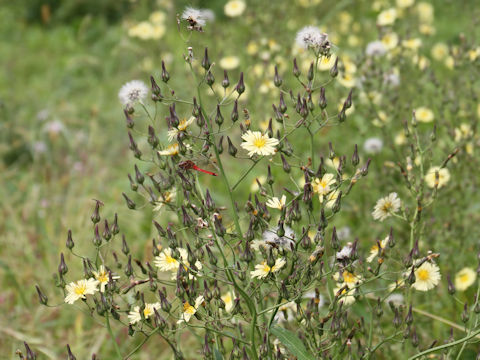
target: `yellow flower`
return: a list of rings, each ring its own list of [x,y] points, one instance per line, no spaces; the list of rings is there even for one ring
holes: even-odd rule
[[[398,45],[399,39],[397,34],[393,32],[392,32],[384,35],[381,39],[381,41],[387,50],[391,50],[395,48]]]
[[[279,144],[279,140],[275,138],[271,138],[264,134],[258,131],[253,131],[249,130],[241,136],[244,142],[242,142],[241,147],[248,151],[248,155],[251,157],[256,154],[263,156],[273,155],[276,151],[275,146]]]
[[[225,304],[225,310],[226,312],[230,312],[233,308],[234,304],[234,300],[235,296],[233,292],[231,291],[228,292],[221,296],[221,298]]]
[[[333,289],[334,294],[335,296],[338,292],[339,301],[342,301],[344,305],[349,305],[355,302],[354,291],[356,290],[349,289],[347,288],[342,289],[345,286],[341,285]],[[343,290],[340,292],[341,289]]]
[[[151,39],[154,32],[154,26],[150,23],[146,21],[143,21],[134,26],[129,29],[128,33],[130,37],[137,37],[143,40],[146,40]]]
[[[395,144],[397,145],[401,145],[405,144],[407,139],[404,131],[399,131],[401,132],[398,132],[394,139]]]
[[[415,117],[417,121],[427,123],[432,122],[434,119],[434,115],[433,111],[428,108],[424,107],[420,107],[415,110]]]
[[[286,197],[284,194],[281,198],[281,199],[276,198],[278,197],[273,197],[266,202],[266,204],[268,207],[277,209],[282,210],[284,207],[286,203]]]
[[[417,38],[413,38],[411,39],[407,39],[402,41],[402,46],[406,48],[411,50],[416,51],[419,49],[422,44],[422,43],[421,39]]]
[[[395,8],[391,8],[381,12],[377,17],[377,25],[382,26],[392,25],[395,21],[397,17],[397,12]]]
[[[164,204],[168,204],[172,202],[176,199],[176,192],[174,191],[165,191],[162,195],[162,197],[155,202],[155,206],[152,210],[157,212],[159,211],[163,208]]]
[[[445,60],[444,65],[445,63],[445,66],[449,69],[453,69],[455,66],[455,61],[453,57],[452,56],[448,56]]]
[[[315,178],[312,184],[312,187],[314,192],[319,194],[319,198],[320,202],[323,202],[325,196],[332,190],[331,187],[336,181],[334,175],[330,173],[327,173],[323,175],[322,179]]]
[[[401,201],[398,197],[397,193],[393,192],[386,197],[379,199],[376,204],[372,213],[373,219],[382,221],[389,217],[400,209],[401,205]]]
[[[255,179],[252,183],[250,187],[250,191],[252,192],[256,192],[259,190],[259,186],[258,183],[259,182],[262,186],[265,182],[267,177],[263,176],[263,175],[256,178]],[[257,180],[258,178],[258,182],[257,182]]]
[[[203,304],[205,298],[201,295],[197,297],[195,301],[195,305],[193,307],[187,300],[183,305],[183,312],[181,316],[181,319],[177,321],[177,323],[188,322],[194,314],[198,311],[199,307]]]
[[[240,0],[232,0],[225,4],[224,9],[225,14],[230,17],[237,17],[243,14],[244,10],[245,10],[246,6],[245,2]]]
[[[247,46],[247,54],[251,55],[255,55],[258,51],[259,48],[257,43],[253,41],[250,41]]]
[[[275,263],[271,268],[265,261],[260,264],[255,265],[255,270],[251,272],[251,277],[253,278],[258,277],[256,278],[262,279],[266,278],[270,273],[274,273],[279,271],[286,263],[285,259],[284,258],[280,258],[275,261]]]
[[[97,286],[98,288],[99,281],[91,278],[89,279],[83,279],[76,282],[72,282],[66,285],[66,290],[67,294],[64,301],[69,304],[72,304],[79,299],[86,299],[86,295],[93,295],[97,290],[98,292]]]
[[[339,75],[337,79],[338,82],[343,86],[347,88],[351,88],[355,86],[356,81],[355,77],[351,74],[345,72],[345,73]]]
[[[477,273],[472,269],[468,267],[465,267],[456,274],[455,279],[455,287],[457,290],[464,291],[474,283],[477,277]]]
[[[100,292],[104,292],[105,290],[105,286],[108,284],[109,280],[109,273],[104,266],[105,265],[100,265],[98,272],[93,271],[93,274],[96,280],[99,282],[100,286]],[[115,275],[114,276],[112,272],[112,280],[116,280],[120,278],[120,277],[121,276]]]
[[[330,208],[329,209],[333,207],[339,195],[340,191],[341,190],[335,190],[326,195],[326,202],[325,204],[326,208]]]
[[[470,124],[464,123],[462,123],[459,128],[455,128],[455,141],[458,142],[464,139],[469,139],[473,134],[472,128],[471,128]]]
[[[414,4],[415,0],[396,0],[396,3],[397,7],[402,8],[406,8],[412,6]]]
[[[158,11],[156,11],[152,13],[149,18],[149,21],[154,24],[162,24],[165,20],[166,16],[164,12]]]
[[[135,306],[133,310],[129,312],[128,316],[129,322],[130,324],[134,324],[141,321],[142,319],[140,312],[140,308],[139,306]],[[157,303],[145,303],[145,309],[143,310],[144,318],[147,319],[151,316],[154,315],[154,309],[160,309],[160,303],[156,302]]]
[[[424,23],[432,23],[434,19],[434,10],[433,6],[429,3],[423,2],[419,2],[416,7],[416,8],[420,21]]]
[[[155,257],[154,262],[155,266],[159,267],[160,271],[176,271],[179,265],[179,261],[172,257],[172,249],[166,247],[159,255]],[[185,249],[179,248],[180,256],[183,260],[188,258],[188,255]]]
[[[350,272],[346,270],[344,270],[341,274],[339,273],[335,273],[333,277],[335,281],[340,282],[342,286],[346,285],[350,288],[353,288],[362,281],[361,277]]]
[[[311,7],[316,5],[320,4],[322,0],[297,0],[297,3],[301,6],[305,8]]]
[[[375,244],[375,245],[371,247],[369,257],[365,260],[368,262],[372,262],[374,258],[378,255],[379,249],[378,244]],[[385,239],[380,242],[380,250],[383,250],[386,246],[388,242],[389,237],[387,236]]]
[[[421,34],[427,35],[431,35],[435,34],[436,30],[432,25],[428,24],[420,24],[419,26],[419,30]]]
[[[179,147],[178,143],[175,143],[170,145],[165,149],[157,152],[159,155],[168,156],[173,156],[178,154],[179,152]]]
[[[438,61],[442,61],[443,60],[447,57],[449,53],[449,49],[447,45],[444,43],[438,43],[434,45],[431,50],[431,54],[434,59]]]
[[[187,128],[190,125],[194,122],[195,118],[193,116],[188,119],[188,120],[184,118],[180,122],[177,128],[173,127],[172,128],[168,130],[167,134],[169,141],[171,141],[176,138],[177,134],[180,132],[184,132]]]
[[[439,282],[441,278],[441,275],[439,271],[439,268],[435,263],[425,262],[419,267],[414,270],[415,277],[415,281],[412,285],[413,288],[420,291],[427,291],[433,289]],[[409,272],[405,274],[407,277],[410,273]]]
[[[226,70],[232,70],[238,67],[240,62],[238,57],[234,56],[226,56],[221,59],[219,63],[222,68]]]
[[[438,188],[440,188],[446,185],[450,179],[450,174],[448,169],[446,168],[441,168],[437,166],[435,166],[430,168],[425,176],[425,181],[428,186],[432,188],[435,187],[436,181],[436,173],[438,173]]]

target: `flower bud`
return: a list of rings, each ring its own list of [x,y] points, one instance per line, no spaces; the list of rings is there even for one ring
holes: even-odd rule
[[[128,278],[129,277],[133,274],[133,269],[131,263],[131,255],[128,255],[128,260],[125,270],[125,274]]]
[[[296,58],[294,58],[293,63],[293,72],[294,76],[298,78],[299,77],[301,73],[299,68],[298,67]]]
[[[357,144],[355,144],[354,149],[354,153],[353,153],[351,161],[353,166],[357,166],[359,163],[358,148]]]
[[[409,309],[407,315],[405,319],[405,323],[408,325],[411,325],[413,323],[413,319],[412,304],[410,304]]]
[[[212,86],[214,84],[215,80],[215,78],[213,74],[209,69],[208,71],[205,78],[206,83],[210,86]]]
[[[129,147],[132,152],[133,152],[135,157],[139,159],[141,158],[142,152],[139,150],[137,145],[131,133],[129,131],[128,133],[130,145]]]
[[[154,224],[160,237],[165,237],[167,234],[163,228],[157,221],[153,220],[153,224]]]
[[[39,301],[41,304],[46,305],[48,304],[48,297],[43,293],[38,285],[36,285],[36,290],[38,295]]]
[[[100,205],[104,205],[103,204],[101,201],[97,200],[95,200],[96,202],[94,211],[92,215],[91,216],[91,221],[95,224],[99,222],[100,220],[100,215],[99,213]]]
[[[60,263],[58,267],[58,272],[60,275],[60,276],[64,275],[68,272],[68,268],[65,262],[64,258],[64,254],[62,253],[61,252]]]
[[[76,358],[71,351],[69,344],[67,344],[68,360],[76,360]]]
[[[228,151],[231,156],[235,157],[236,153],[237,153],[237,149],[233,144],[230,139],[228,135],[227,137],[228,147]]]
[[[135,182],[133,180],[130,174],[127,175],[130,183],[130,187],[132,191],[137,191],[138,189],[138,184]]]
[[[236,86],[236,90],[239,95],[240,95],[245,91],[244,76],[243,72],[241,72],[239,81]]]
[[[165,65],[165,63],[162,59],[162,71],[161,78],[162,76],[162,81],[166,83],[169,81],[170,77],[169,73],[167,71]]]
[[[334,66],[330,69],[330,73],[331,77],[335,78],[338,74],[338,56],[335,61]]]
[[[389,248],[393,248],[395,245],[395,241],[393,231],[393,226],[392,228],[391,226],[390,231],[387,243],[389,247]]]
[[[226,89],[230,84],[230,83],[227,72],[228,71],[224,70],[224,79],[222,81],[222,87]]]
[[[352,106],[352,99],[353,89],[351,89],[346,100],[345,99],[344,106],[347,110],[348,109]]]
[[[124,112],[126,119],[126,124],[127,128],[133,128],[134,126],[134,121],[132,117],[131,117],[129,113],[125,108]]]
[[[217,259],[215,255],[212,252],[209,246],[207,245],[206,244],[207,256],[208,254],[210,264],[215,265],[217,264]]]
[[[418,336],[416,332],[416,330],[414,327],[412,330],[412,339],[411,337],[412,342],[412,346],[416,348],[419,344],[419,341]]]
[[[345,121],[346,119],[346,109],[345,105],[344,105],[341,110],[339,114],[338,115],[338,119],[339,123],[341,123]]]
[[[323,87],[320,88],[320,93],[319,106],[322,110],[326,108],[327,106],[327,102],[325,92],[325,88]]]
[[[238,110],[238,101],[237,98],[234,102],[233,109],[231,114],[231,118],[232,122],[236,122],[237,121],[239,117]]]
[[[339,249],[340,247],[339,239],[338,238],[336,228],[334,225],[332,232],[331,245],[332,247],[335,251]]]
[[[95,224],[94,236],[93,240],[93,244],[97,247],[99,247],[100,246],[102,242],[102,238],[100,236],[98,223],[96,226]]]
[[[287,108],[284,98],[283,93],[280,93],[279,104],[278,108],[283,115],[286,112]]]
[[[208,55],[208,48],[205,48],[204,57],[202,60],[201,65],[205,70],[207,70],[209,69],[211,65]]]
[[[464,307],[461,317],[463,322],[466,323],[470,320],[469,319],[468,304],[466,303],[465,302]]]
[[[371,160],[369,157],[366,163],[362,169],[361,168],[361,172],[362,176],[366,176],[368,173],[368,169],[371,162]]]
[[[450,295],[454,295],[456,291],[455,287],[451,279],[451,275],[449,274],[447,274],[448,291]]]
[[[125,193],[122,193],[123,196],[126,202],[128,208],[131,209],[131,210],[136,208],[136,204],[129,198],[128,197]]]
[[[102,234],[103,238],[107,241],[109,241],[111,239],[112,235],[109,226],[108,221],[109,220],[105,219],[104,224],[104,230]]]
[[[72,237],[72,231],[69,229],[68,231],[66,243],[66,247],[70,250],[73,249],[74,245],[75,245],[73,240]]]
[[[335,213],[339,212],[340,211],[341,205],[342,191],[339,191],[338,195],[332,208],[332,212]]]
[[[149,135],[147,141],[148,139],[148,142],[152,147],[154,149],[158,146],[159,142],[158,138],[156,136],[155,131],[153,127],[149,125],[148,129],[148,133]]]
[[[286,160],[283,154],[281,154],[281,158],[283,166],[283,168],[284,172],[289,173],[290,173],[291,168],[287,161]]]
[[[280,87],[281,86],[283,81],[281,77],[280,77],[278,73],[278,69],[276,65],[275,67],[274,84],[276,87]]]

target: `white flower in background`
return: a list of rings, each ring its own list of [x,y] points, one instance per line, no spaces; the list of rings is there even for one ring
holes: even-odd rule
[[[385,301],[388,305],[389,302],[391,302],[398,306],[398,305],[402,305],[404,302],[404,297],[402,294],[398,294],[396,293],[388,296]]]
[[[296,311],[296,303],[292,301],[291,301],[279,307],[274,319],[276,322],[280,323],[292,320],[294,319],[294,314]]]
[[[57,135],[65,130],[65,127],[63,123],[59,120],[54,120],[49,122],[44,125],[44,129],[48,134],[53,135]]]
[[[108,284],[109,280],[109,273],[105,267],[103,266],[105,265],[100,265],[98,272],[94,271],[92,272],[96,280],[99,282],[100,286],[100,292],[104,292],[105,290],[105,286]],[[112,274],[112,280],[116,280],[120,278],[120,276]]]
[[[281,210],[285,207],[286,201],[286,197],[284,194],[281,198],[281,199],[276,198],[278,197],[273,197],[266,202],[266,204],[268,207],[277,209]]]
[[[296,42],[298,46],[305,49],[314,48],[318,48],[325,44],[328,40],[328,36],[326,33],[322,33],[318,27],[312,26],[306,26],[299,31],[296,36]]]
[[[366,153],[371,154],[375,154],[380,153],[383,147],[383,143],[382,139],[374,137],[372,138],[368,138],[365,142],[363,146],[364,149]]]
[[[391,8],[381,12],[377,17],[377,25],[382,26],[392,25],[395,21],[397,17],[397,12],[395,8]]]
[[[271,268],[265,261],[260,264],[255,265],[255,270],[251,272],[251,277],[253,278],[265,279],[270,273],[274,273],[280,271],[281,268],[286,264],[286,260],[284,258],[280,258],[275,261],[275,263]]]
[[[181,316],[181,319],[176,322],[178,323],[189,322],[189,321],[194,314],[198,311],[199,307],[203,304],[205,298],[201,295],[196,298],[195,303],[194,305],[189,304],[188,300],[184,303],[183,308],[183,312]]]
[[[271,138],[267,135],[263,134],[259,131],[253,131],[249,130],[241,136],[244,142],[242,142],[241,147],[248,151],[248,155],[251,157],[256,154],[264,156],[273,155],[276,151],[275,146],[279,144],[279,140],[275,138]]]
[[[430,168],[425,176],[425,181],[427,185],[431,188],[434,188],[436,183],[436,173],[438,173],[438,188],[440,188],[444,186],[449,182],[450,178],[450,173],[448,169],[446,168],[440,168],[439,166],[435,166]]]
[[[262,247],[266,249],[273,247],[281,247],[286,250],[291,250],[291,246],[295,246],[294,238],[295,240],[295,234],[293,230],[288,226],[284,226],[285,233],[283,237],[278,237],[277,233],[278,227],[274,229],[268,229],[264,231],[262,240],[254,240],[251,245],[252,249],[257,250],[257,251]]]
[[[135,306],[133,310],[129,312],[128,316],[129,322],[130,324],[134,324],[141,321],[142,319],[140,312],[140,306]],[[145,303],[145,308],[143,311],[144,318],[147,319],[151,316],[154,315],[154,310],[156,309],[160,309],[160,303],[156,302],[157,303]]]
[[[340,241],[342,241],[348,239],[351,235],[351,230],[348,226],[344,226],[344,227],[338,229],[337,232],[337,236]]]
[[[220,67],[225,70],[232,70],[238,67],[240,63],[240,61],[238,57],[234,56],[226,56],[221,59],[219,63]]]
[[[378,41],[374,41],[367,44],[366,51],[365,51],[367,56],[380,56],[384,55],[387,51],[387,50],[382,41],[376,40]]]
[[[134,103],[139,102],[141,103],[146,97],[148,94],[149,90],[147,86],[143,81],[139,80],[133,80],[128,82],[121,87],[118,94],[119,99],[121,103],[125,106],[132,106]]]
[[[376,244],[370,248],[370,254],[366,260],[368,262],[372,262],[374,258],[378,255],[379,249],[378,244]],[[388,242],[389,237],[388,235],[385,239],[380,242],[380,250],[383,250],[386,246]]]
[[[433,289],[440,282],[441,276],[439,268],[435,263],[425,262],[419,267],[414,270],[415,278],[415,283],[412,284],[412,287],[420,291],[427,291]],[[408,276],[411,272],[408,272],[404,275]]]
[[[237,17],[241,15],[242,15],[246,8],[246,4],[244,1],[240,0],[232,0],[225,4],[224,9],[224,13],[229,17]]]
[[[397,7],[402,8],[406,8],[412,6],[414,4],[415,0],[396,0],[396,3]]]
[[[382,221],[389,217],[400,209],[401,205],[401,201],[398,197],[397,193],[393,192],[386,197],[379,199],[376,204],[372,213],[373,219]]]
[[[392,71],[392,72],[389,73],[384,75],[384,84],[392,87],[396,87],[400,85],[400,77],[398,74],[398,73]]]
[[[86,295],[92,295],[98,290],[98,286],[99,282],[96,280],[91,278],[89,279],[83,279],[76,282],[72,282],[66,285],[66,290],[67,294],[64,301],[69,304],[72,304],[79,299],[86,299]]]
[[[456,274],[455,279],[455,288],[460,291],[464,291],[469,287],[475,283],[477,276],[477,272],[472,269],[468,267],[465,267]]]
[[[193,8],[191,7],[187,7],[183,12],[181,16],[181,18],[189,23],[193,28],[198,27],[202,27],[206,25],[206,20],[204,12],[202,10]]]
[[[343,247],[340,251],[336,253],[336,256],[337,260],[342,260],[347,259],[351,256],[353,248],[352,249],[352,244],[349,243]]]
[[[234,304],[235,295],[233,291],[230,291],[221,296],[221,298],[225,304],[225,310],[226,312],[230,312],[233,308]]]

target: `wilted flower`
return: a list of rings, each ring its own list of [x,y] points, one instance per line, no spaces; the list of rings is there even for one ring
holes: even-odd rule
[[[292,301],[291,301],[279,307],[274,319],[276,322],[280,323],[294,319],[294,312],[296,309],[296,303]]]
[[[249,130],[241,136],[244,142],[242,142],[241,147],[250,152],[247,154],[251,157],[255,154],[266,156],[275,154],[276,150],[275,147],[279,142],[279,140],[275,138],[271,138],[267,135],[263,134],[259,131],[253,131]]]
[[[97,290],[98,292],[98,287],[99,281],[91,278],[89,279],[83,279],[76,282],[72,282],[66,285],[66,290],[67,294],[64,301],[69,304],[72,304],[79,299],[86,299],[86,295],[93,295]]]
[[[255,270],[251,272],[251,277],[253,278],[258,277],[256,278],[262,279],[266,278],[270,273],[274,273],[279,271],[286,263],[285,259],[283,258],[278,258],[280,259],[276,259],[275,263],[271,268],[265,261],[260,264],[255,265]]]
[[[444,186],[449,182],[450,178],[450,173],[448,169],[446,168],[441,168],[437,166],[435,166],[430,168],[425,176],[425,181],[428,186],[432,188],[435,187],[436,181],[436,173],[438,173],[438,188],[440,188]]]
[[[278,228],[265,230],[262,235],[263,236],[262,240],[253,240],[251,245],[252,249],[257,250],[261,247],[267,249],[273,247],[280,247],[286,250],[290,250],[291,246],[295,246],[294,238],[295,240],[295,234],[293,230],[288,226],[284,226],[284,230],[285,232],[284,236],[280,237],[277,234]]]
[[[311,26],[306,26],[299,31],[296,36],[296,41],[297,45],[303,48],[307,49],[311,48],[318,49],[323,46],[328,42],[328,36],[326,33],[322,33],[317,27]]]
[[[373,219],[382,221],[384,220],[399,210],[401,205],[401,201],[398,197],[397,193],[393,192],[386,197],[379,199],[376,204],[372,213]]]
[[[237,17],[241,15],[242,15],[245,10],[246,6],[245,2],[241,0],[231,0],[225,4],[224,9],[225,15],[229,16],[230,17]]]
[[[205,298],[201,295],[196,298],[194,306],[188,303],[190,302],[186,301],[183,305],[183,312],[181,316],[181,319],[177,321],[177,323],[188,322],[194,314],[198,311],[199,307],[203,304]]]
[[[332,191],[326,195],[326,201],[325,206],[328,208],[332,208],[334,205],[340,193],[340,190],[337,189],[337,190]]]
[[[194,122],[195,118],[193,116],[188,119],[182,119],[177,127],[173,127],[169,129],[167,134],[169,141],[171,141],[176,138],[177,134],[186,130],[188,126]]]
[[[343,288],[339,295],[339,301],[342,301],[344,305],[349,305],[355,302],[354,291],[354,290],[347,288]],[[344,287],[343,284],[333,289],[333,292],[335,296],[343,287]]]
[[[412,284],[412,287],[420,291],[427,291],[433,289],[440,282],[441,276],[439,270],[439,268],[435,263],[425,262],[419,267],[414,270],[415,278],[415,283]],[[406,276],[407,276],[411,273],[407,271]]]
[[[178,154],[179,152],[179,147],[178,143],[174,143],[174,144],[169,145],[166,149],[158,151],[159,156],[160,155],[167,156],[173,156]]]
[[[373,137],[375,138],[370,138],[366,140],[363,146],[364,149],[366,153],[372,154],[376,154],[380,152],[381,151],[383,147],[383,143],[382,139]]]
[[[133,80],[128,82],[122,86],[118,94],[119,99],[121,103],[125,106],[131,106],[137,102],[141,102],[145,99],[148,94],[149,90],[147,86],[143,81],[139,80]]]
[[[145,307],[143,311],[144,318],[147,319],[151,316],[154,315],[154,310],[158,310],[161,306],[159,302],[155,302],[157,303],[145,303]],[[134,324],[141,321],[142,317],[140,313],[140,306],[136,306],[129,312],[128,316],[129,322],[130,324]]]
[[[340,250],[340,251],[336,253],[336,256],[337,260],[342,260],[350,258],[351,254],[353,249],[351,244],[350,243],[346,245]]]
[[[231,291],[228,291],[228,292],[221,296],[221,298],[225,304],[225,311],[229,312],[233,309],[234,303],[235,294]]]
[[[477,272],[472,269],[468,267],[466,267],[456,273],[455,280],[455,288],[460,291],[464,291],[474,283],[477,277]]]

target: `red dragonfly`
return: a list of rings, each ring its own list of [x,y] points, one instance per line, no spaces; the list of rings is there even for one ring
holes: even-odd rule
[[[205,170],[197,166],[193,161],[189,160],[179,163],[178,166],[183,170],[188,170],[193,169],[210,175],[217,176],[218,176],[216,173]]]

